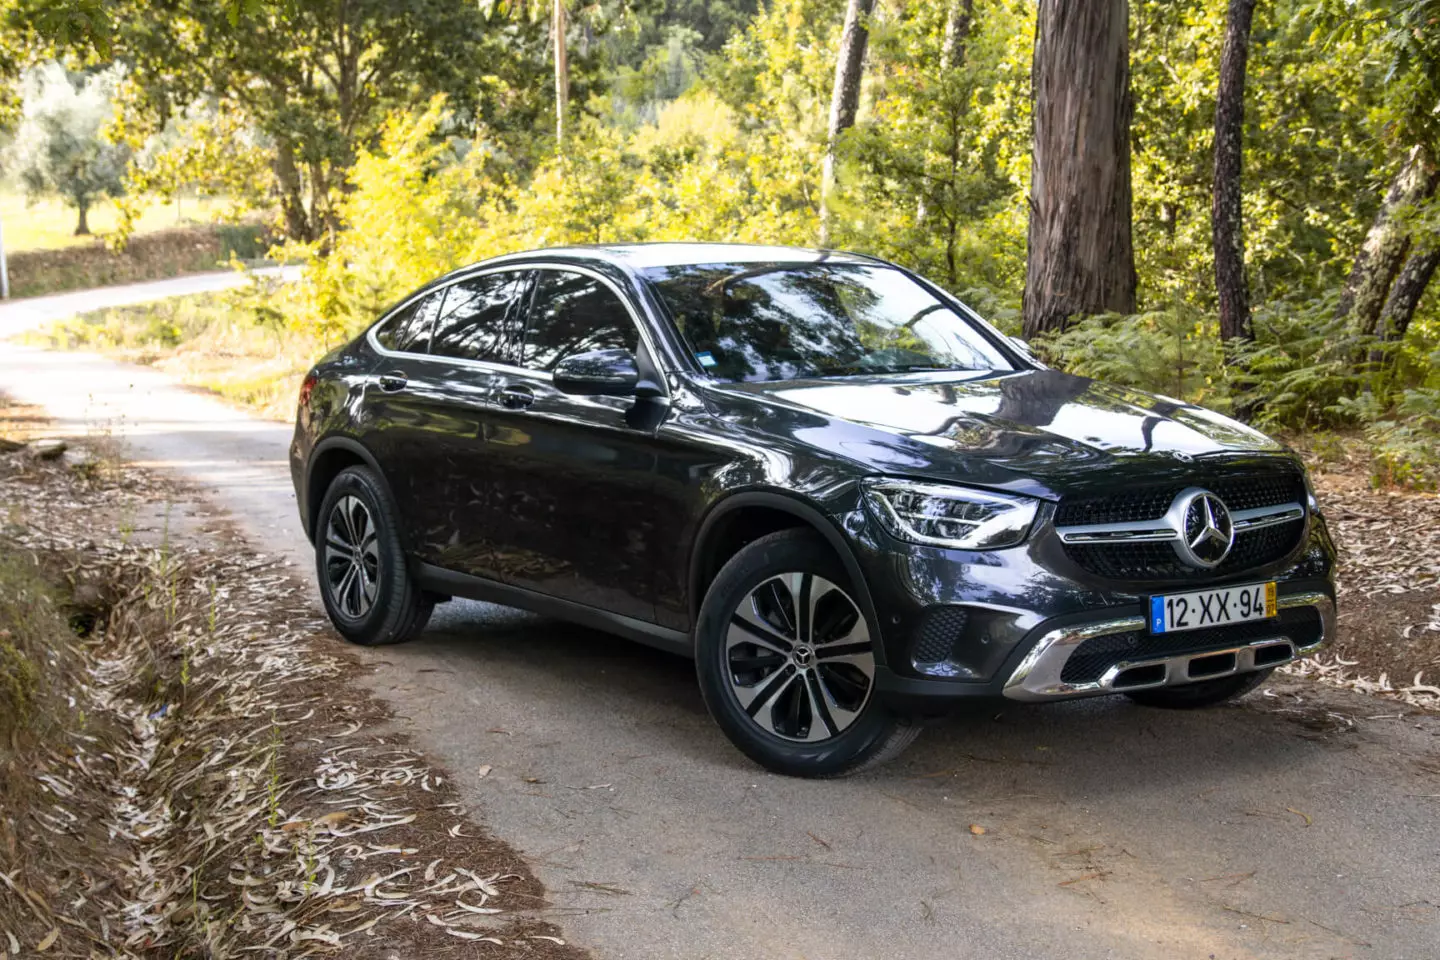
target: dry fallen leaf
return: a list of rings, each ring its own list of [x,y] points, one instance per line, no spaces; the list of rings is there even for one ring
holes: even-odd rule
[[[973,835],[979,836],[983,835],[987,832],[985,828],[977,824],[969,824],[969,832]]]
[[[36,946],[36,952],[44,952],[54,945],[58,938],[60,932],[58,928],[53,928]]]
[[[483,778],[489,775],[493,769],[491,764],[483,764],[476,771],[477,778]]]

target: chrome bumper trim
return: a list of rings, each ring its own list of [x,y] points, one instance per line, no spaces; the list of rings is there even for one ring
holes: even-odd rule
[[[1335,636],[1335,605],[1329,597],[1319,592],[1305,592],[1281,596],[1277,600],[1278,609],[1314,606],[1321,616],[1321,637],[1316,643],[1297,648],[1283,633],[1225,649],[1116,663],[1097,682],[1067,683],[1061,677],[1066,663],[1080,644],[1094,637],[1145,629],[1147,625],[1145,617],[1135,616],[1056,629],[1043,635],[1013,672],[1002,691],[1007,698],[1025,701],[1041,701],[1111,694],[1130,690],[1175,685],[1276,666],[1315,653]],[[1220,671],[1191,675],[1191,661],[1234,654],[1233,665]],[[1125,683],[1120,675],[1138,668],[1153,668],[1158,666],[1164,669],[1163,678],[1144,683]],[[1291,656],[1256,665],[1257,651],[1282,644],[1292,646]]]

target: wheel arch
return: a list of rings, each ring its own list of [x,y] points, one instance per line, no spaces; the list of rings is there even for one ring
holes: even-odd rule
[[[809,529],[821,535],[841,562],[870,623],[882,629],[867,582],[859,563],[836,522],[810,503],[784,493],[769,491],[747,491],[732,494],[713,505],[702,522],[692,549],[688,582],[688,605],[692,627],[699,622],[699,611],[705,595],[718,572],[738,551],[755,539],[785,529]],[[885,663],[884,646],[877,635],[876,654],[878,663]]]
[[[375,473],[391,503],[396,503],[385,474],[373,454],[360,442],[350,437],[332,436],[317,443],[308,459],[304,484],[305,500],[303,507],[304,527],[310,538],[314,539],[318,512],[330,485],[342,470],[352,466],[366,466]],[[402,528],[401,535],[402,543],[408,541]]]

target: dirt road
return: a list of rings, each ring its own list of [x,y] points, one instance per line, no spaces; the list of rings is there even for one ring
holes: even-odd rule
[[[937,725],[898,763],[858,779],[817,784],[763,774],[727,745],[705,714],[688,663],[602,635],[484,604],[452,603],[418,643],[364,654],[375,670],[369,682],[412,724],[417,742],[454,775],[476,812],[533,859],[568,937],[607,958],[1137,958],[1360,957],[1430,960],[1440,952],[1440,717],[1300,683],[1281,683],[1238,706],[1187,715],[1145,710],[1120,700],[1027,708],[1009,705]],[[285,459],[289,427],[250,419],[148,371],[85,355],[44,353],[8,346],[0,354],[0,391],[47,408],[66,431],[122,437],[132,458],[174,470],[208,489],[262,549],[288,557],[308,577],[311,556],[296,519]],[[0,306],[0,332],[24,323]]]

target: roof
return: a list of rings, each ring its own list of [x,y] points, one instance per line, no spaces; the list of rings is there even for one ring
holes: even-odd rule
[[[685,242],[658,242],[650,243],[575,246],[561,247],[510,254],[495,260],[530,259],[542,256],[579,260],[599,260],[638,270],[656,267],[712,263],[794,263],[817,262],[874,263],[873,258],[851,253],[793,247],[752,244]]]

